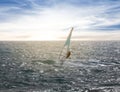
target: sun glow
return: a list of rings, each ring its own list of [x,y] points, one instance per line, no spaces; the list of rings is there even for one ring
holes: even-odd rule
[[[39,41],[39,40],[43,41],[50,40],[57,40],[57,37],[50,35],[46,34],[46,35],[41,34],[43,35],[35,34],[37,35],[33,35],[28,39],[31,40],[35,40]]]
[[[46,40],[50,41],[55,40],[59,40],[60,35],[61,37],[61,32],[51,31],[42,31],[44,32],[40,31],[41,32],[35,32],[37,33],[33,32],[30,34],[30,38],[27,40],[35,40],[40,41],[38,40],[43,41],[48,41]]]

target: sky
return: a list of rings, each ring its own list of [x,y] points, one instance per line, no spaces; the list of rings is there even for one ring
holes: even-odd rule
[[[8,40],[6,41],[17,40],[23,41],[30,40],[61,40],[66,39],[67,35],[69,34],[71,28],[74,27],[74,30],[72,36],[72,40],[120,40],[120,0],[0,0],[0,40]]]

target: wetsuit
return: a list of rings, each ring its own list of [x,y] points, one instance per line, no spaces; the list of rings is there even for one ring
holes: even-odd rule
[[[69,58],[71,54],[71,52],[69,50],[66,54],[66,58]]]

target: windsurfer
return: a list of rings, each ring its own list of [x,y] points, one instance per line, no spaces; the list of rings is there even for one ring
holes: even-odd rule
[[[71,36],[72,34],[73,28],[72,28],[68,36],[63,48],[60,53],[59,58],[61,60],[61,64],[62,66],[65,61],[66,58],[67,60],[70,56],[71,55],[70,46],[71,41],[69,40],[71,40]],[[63,55],[66,48],[66,50],[67,50],[65,54],[66,55]]]

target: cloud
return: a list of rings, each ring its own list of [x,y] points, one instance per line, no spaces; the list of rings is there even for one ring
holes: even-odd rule
[[[120,29],[119,24],[120,26],[120,12],[119,14],[120,9],[119,5],[120,1],[118,0],[112,1],[114,0],[98,0],[97,2],[94,0],[1,0],[0,3],[1,6],[0,11],[0,19],[2,20],[0,23],[0,40],[7,39],[11,38],[11,40],[17,39],[28,40],[33,40],[31,39],[38,40],[52,39],[58,39],[62,37],[65,37],[68,33],[71,27],[75,27],[75,31],[73,36],[80,36],[87,39],[90,38],[96,38],[96,36],[91,36],[91,34],[96,34],[99,38],[103,36],[105,37],[107,36],[103,34],[108,34],[109,36],[108,38],[116,35],[117,36],[118,35],[113,32],[114,31],[119,33]],[[109,31],[111,32],[107,33],[105,33]],[[3,36],[1,38],[1,35],[5,35]],[[97,34],[101,34],[102,35],[97,35]],[[113,37],[113,39],[117,39],[115,38]],[[83,35],[86,34],[88,35]],[[116,38],[119,39],[120,39],[120,38]]]

